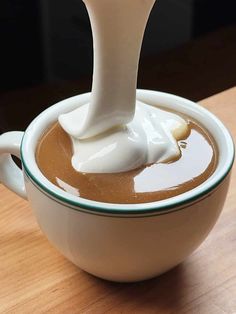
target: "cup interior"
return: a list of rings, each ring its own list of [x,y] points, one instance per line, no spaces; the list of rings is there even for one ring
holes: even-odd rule
[[[57,119],[59,114],[68,112],[90,101],[90,93],[80,95],[69,98],[55,104],[44,111],[31,122],[24,135],[21,146],[21,154],[23,167],[29,179],[35,183],[41,191],[57,199],[71,207],[75,208],[82,208],[91,211],[102,213],[119,214],[117,213],[138,214],[149,213],[155,211],[168,211],[199,198],[213,190],[228,174],[232,166],[234,158],[234,146],[232,138],[228,130],[218,118],[201,106],[191,101],[181,97],[161,92],[146,90],[137,90],[137,99],[153,106],[158,105],[190,116],[201,123],[201,124],[214,138],[218,148],[218,164],[215,171],[205,182],[193,189],[177,196],[160,201],[142,204],[111,204],[88,200],[69,194],[53,184],[42,174],[37,165],[35,158],[35,153],[37,145],[42,135]]]

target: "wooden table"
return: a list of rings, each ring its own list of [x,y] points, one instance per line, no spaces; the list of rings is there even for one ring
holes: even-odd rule
[[[227,200],[222,215],[210,235],[197,251],[190,256],[186,261],[174,269],[159,277],[145,282],[130,284],[120,284],[103,281],[87,274],[76,267],[59,254],[48,242],[44,235],[40,231],[27,202],[21,199],[0,184],[0,191],[1,195],[0,202],[0,313],[93,313],[97,314],[106,312],[111,313],[180,313],[213,314],[236,313],[236,174],[234,166],[231,184]],[[201,103],[221,118],[231,131],[236,139],[236,88],[234,88],[204,100]]]

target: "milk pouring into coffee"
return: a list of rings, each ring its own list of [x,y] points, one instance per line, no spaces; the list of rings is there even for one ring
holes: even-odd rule
[[[180,152],[177,141],[185,137],[188,133],[188,126],[186,121],[176,114],[159,109],[136,100],[136,87],[139,56],[145,28],[154,0],[84,0],[91,20],[94,45],[94,68],[92,92],[90,102],[73,111],[59,116],[59,123],[70,136],[73,144],[72,166],[78,171],[90,173],[112,173],[132,170],[146,164],[165,162],[178,158]]]
[[[144,31],[149,14],[154,2],[153,0],[85,0],[92,26],[94,43],[94,70],[92,92],[86,96],[86,100],[73,105],[73,111],[59,115],[59,122],[54,122],[43,135],[38,145],[36,155],[37,162],[42,173],[53,183],[69,193],[85,199],[117,204],[127,204],[152,202],[172,197],[190,190],[204,182],[214,171],[217,163],[217,150],[211,136],[194,119],[175,110],[157,108],[158,102],[153,101],[148,98],[136,99],[136,87],[139,55]],[[205,157],[200,160],[196,160],[199,149]]]

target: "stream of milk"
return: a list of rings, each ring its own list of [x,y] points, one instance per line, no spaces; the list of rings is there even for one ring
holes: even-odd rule
[[[139,58],[144,32],[150,12],[156,0],[84,0],[89,16],[92,28],[94,51],[94,65],[92,89],[90,102],[77,108],[73,111],[59,116],[59,122],[65,131],[70,135],[73,145],[72,165],[78,171],[90,173],[111,173],[131,170],[146,164],[169,161],[181,154],[177,142],[187,134],[188,126],[185,120],[177,115],[140,102],[136,100],[136,88]]]

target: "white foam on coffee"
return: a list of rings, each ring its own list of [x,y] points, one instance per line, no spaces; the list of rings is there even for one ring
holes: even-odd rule
[[[188,129],[187,123],[179,116],[136,101],[136,88],[139,56],[144,32],[150,12],[155,0],[85,0],[92,27],[94,47],[94,67],[92,91],[90,103],[86,104],[71,112],[59,116],[59,121],[64,130],[71,136],[73,147],[72,165],[78,171],[92,173],[110,173],[127,171],[149,163],[168,161],[180,155],[177,140],[185,136]]]

